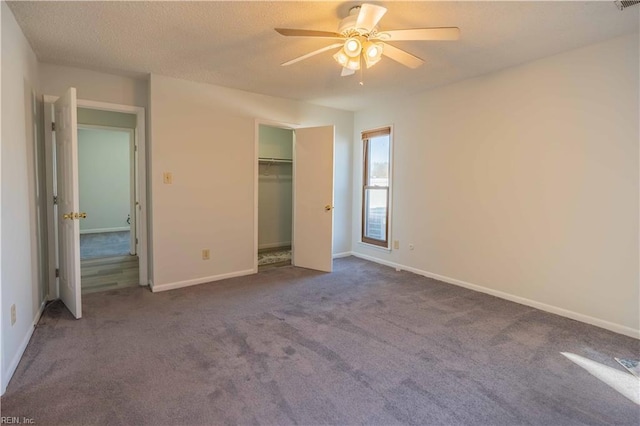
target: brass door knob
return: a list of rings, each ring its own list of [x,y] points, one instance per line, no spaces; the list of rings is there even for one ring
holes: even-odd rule
[[[73,216],[77,219],[82,219],[80,218],[85,219],[87,216],[88,215],[84,212],[80,213],[77,213]]]
[[[325,211],[331,211],[333,208],[334,207],[330,205],[326,205],[325,207]]]
[[[74,219],[74,215],[71,211],[71,213],[65,214],[63,214],[63,219],[67,219],[72,220]]]

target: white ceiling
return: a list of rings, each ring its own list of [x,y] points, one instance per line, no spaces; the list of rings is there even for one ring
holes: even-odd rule
[[[557,1],[553,2],[449,1],[372,2],[389,8],[380,25],[381,29],[457,26],[461,29],[461,39],[457,41],[407,41],[394,44],[426,60],[426,65],[412,70],[385,58],[376,66],[364,72],[364,87],[358,84],[359,76],[340,77],[341,69],[328,52],[287,67],[280,67],[280,63],[332,43],[326,40],[284,37],[273,31],[274,27],[313,29],[335,31],[340,20],[347,15],[349,7],[363,2],[212,1],[208,2],[33,2],[19,1],[8,3],[40,61],[118,73],[141,75],[153,73],[270,95],[301,100],[348,110],[357,110],[393,96],[402,96],[637,31],[640,19],[640,7],[634,6],[620,12],[612,1]]]

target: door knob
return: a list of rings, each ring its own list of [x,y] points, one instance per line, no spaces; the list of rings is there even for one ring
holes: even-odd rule
[[[326,210],[324,211],[331,211],[333,208],[334,207],[330,205],[326,205],[324,209]]]
[[[81,219],[81,218],[83,219],[87,217],[87,214],[84,212],[80,213],[75,213],[74,217],[77,219]]]
[[[67,219],[72,220],[74,219],[74,215],[73,213],[69,213],[67,214],[63,214],[63,219]]]

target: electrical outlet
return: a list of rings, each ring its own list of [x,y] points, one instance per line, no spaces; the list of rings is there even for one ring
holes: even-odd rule
[[[414,246],[413,244],[409,244],[408,248],[409,248],[410,251],[413,251],[415,247]]]
[[[209,260],[210,258],[210,250],[208,249],[203,249],[202,252],[202,259],[205,260]]]
[[[172,174],[171,172],[164,172],[163,175],[163,183],[166,184],[172,184],[173,181]]]
[[[399,240],[394,240],[393,245],[393,249],[399,249],[400,247]]]
[[[10,310],[11,319],[11,323],[12,327],[15,323],[16,321],[16,305],[14,304],[12,304]]]

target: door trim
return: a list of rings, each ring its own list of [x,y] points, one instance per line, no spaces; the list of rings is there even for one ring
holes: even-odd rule
[[[134,131],[135,143],[137,147],[137,181],[138,207],[137,224],[139,268],[139,282],[142,287],[150,284],[149,274],[148,241],[147,179],[146,150],[147,146],[146,131],[146,113],[144,107],[133,106],[81,99],[77,99],[77,106],[83,108],[132,114],[136,114],[136,127]],[[43,95],[44,110],[46,187],[47,199],[47,223],[48,268],[48,300],[53,300],[59,297],[58,281],[56,277],[56,270],[58,263],[56,220],[57,211],[53,203],[55,193],[54,186],[54,178],[55,168],[53,162],[53,151],[52,147],[53,137],[51,129],[53,121],[53,103],[57,100],[58,96]]]

